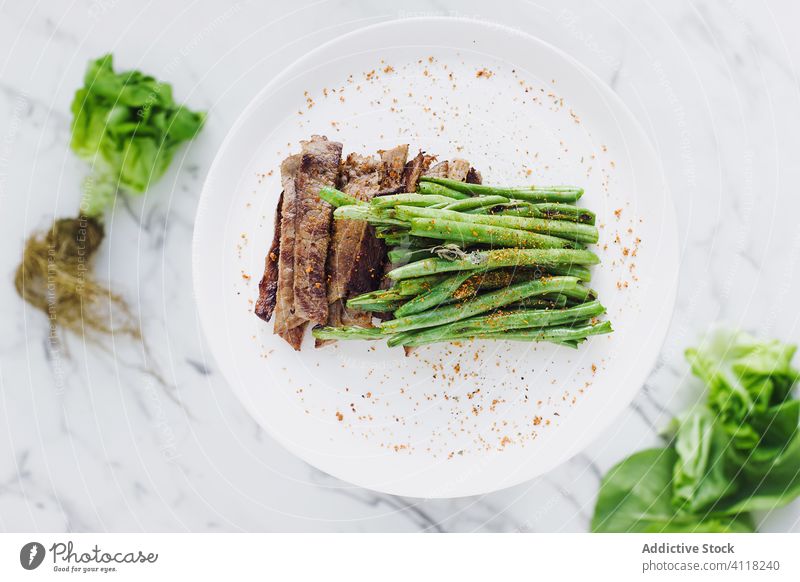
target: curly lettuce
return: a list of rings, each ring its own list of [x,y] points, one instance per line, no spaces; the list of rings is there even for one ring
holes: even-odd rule
[[[744,332],[719,329],[707,336],[698,348],[687,349],[686,355],[693,372],[707,387],[707,400],[679,418],[674,438],[669,446],[637,453],[619,463],[603,478],[592,524],[593,531],[653,531],[668,532],[753,531],[752,511],[771,510],[787,504],[800,496],[800,400],[793,398],[792,391],[800,376],[791,363],[797,347],[772,340],[760,340]]]
[[[73,115],[71,147],[78,156],[92,164],[92,173],[85,181],[82,213],[91,217],[97,217],[112,203],[117,192],[121,190],[132,193],[142,193],[167,170],[178,148],[183,142],[193,139],[203,126],[206,114],[192,111],[174,101],[170,85],[138,71],[115,73],[113,66],[113,57],[109,54],[89,63],[84,79],[84,86],[76,92],[71,107]]]

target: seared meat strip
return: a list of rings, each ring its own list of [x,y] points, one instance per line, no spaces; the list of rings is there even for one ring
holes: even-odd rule
[[[295,180],[301,161],[301,155],[294,155],[285,159],[281,165],[281,176],[283,191],[281,209],[280,238],[279,246],[280,252],[278,259],[278,277],[276,299],[274,332],[282,337],[295,348],[299,350],[305,322],[294,314],[294,298],[293,287],[294,283],[295,251],[295,222],[297,206]]]
[[[449,161],[447,169],[447,178],[461,182],[465,182],[470,169],[470,165],[468,161],[461,159],[456,159]]]
[[[404,144],[388,150],[381,150],[378,152],[381,158],[384,170],[381,185],[381,189],[393,189],[403,184],[403,175],[408,155],[408,145]]]
[[[420,177],[427,174],[431,165],[437,157],[433,155],[427,155],[421,150],[417,155],[405,164],[401,177],[401,182],[400,186],[393,189],[381,191],[378,195],[391,194],[401,192],[415,192],[419,181]],[[391,265],[386,258],[381,270],[382,274],[380,288],[385,289],[391,285],[391,281],[382,275],[391,270]],[[389,316],[385,314],[380,314],[377,316],[384,320]]]
[[[328,306],[325,267],[330,238],[332,206],[317,196],[322,186],[335,186],[342,150],[342,143],[328,141],[326,137],[312,136],[311,141],[303,142],[301,163],[295,181],[297,200],[297,213],[295,219],[294,309],[297,317],[318,324],[326,324],[328,317]]]
[[[269,321],[275,308],[278,285],[278,264],[280,252],[281,223],[283,198],[284,194],[281,191],[275,211],[274,232],[273,240],[265,259],[265,266],[263,275],[258,285],[259,295],[255,305],[254,313],[264,321]]]
[[[343,220],[334,222],[332,240],[328,256],[328,293],[329,309],[328,326],[352,325],[371,326],[371,315],[365,312],[351,311],[346,308],[346,300],[351,297],[377,288],[382,274],[382,265],[385,255],[385,248],[381,240],[376,237],[372,226],[362,221]],[[342,164],[340,171],[340,189],[363,201],[368,201],[380,191],[397,187],[401,180],[408,149],[407,144],[392,149],[379,151],[381,159],[350,154]],[[327,343],[317,341],[317,346]]]
[[[482,184],[482,177],[479,171],[472,167],[470,167],[466,177],[466,182],[472,184]]]
[[[469,165],[468,161],[461,159],[454,159],[452,160],[446,160],[436,164],[422,174],[426,176],[446,178],[463,182],[480,184],[482,180],[480,173]]]
[[[329,304],[346,297],[353,273],[357,266],[361,252],[361,243],[368,226],[366,222],[350,220],[335,220],[333,226],[333,233],[327,263],[328,281],[327,295]],[[342,191],[364,201],[369,201],[379,189],[383,173],[381,161],[373,157],[350,154],[342,164],[341,175],[341,187]]]
[[[446,160],[433,165],[422,175],[434,177],[447,178],[449,174],[449,162]]]
[[[406,163],[401,178],[403,191],[408,192],[415,192],[420,177],[427,171],[431,164],[435,160],[435,156],[427,156],[424,152],[420,151],[414,158]]]

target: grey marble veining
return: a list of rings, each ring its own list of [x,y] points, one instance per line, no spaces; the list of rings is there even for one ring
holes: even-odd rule
[[[800,198],[795,191],[800,180],[800,89],[797,73],[800,40],[792,29],[800,11],[793,2],[698,1],[650,2],[569,1],[501,2],[408,0],[399,11],[381,2],[325,1],[284,3],[247,1],[146,3],[111,0],[35,3],[16,0],[0,6],[0,225],[5,236],[0,255],[7,282],[0,289],[0,502],[0,531],[586,531],[601,475],[624,455],[659,442],[658,430],[698,395],[681,353],[712,322],[721,320],[786,340],[800,340],[796,299],[800,293]],[[607,81],[638,117],[657,149],[678,209],[682,259],[680,291],[670,332],[657,365],[631,406],[589,449],[557,469],[530,482],[486,496],[451,500],[425,500],[394,497],[353,487],[313,469],[281,448],[258,427],[230,392],[203,343],[192,298],[190,247],[194,214],[204,175],[225,133],[243,107],[271,75],[314,46],[339,33],[382,20],[424,14],[448,14],[485,18],[523,29],[571,53]],[[84,167],[69,151],[69,103],[88,59],[111,50],[122,67],[138,67],[171,81],[179,98],[210,113],[208,126],[146,197],[118,201],[97,267],[137,307],[148,339],[146,347],[120,339],[100,347],[69,336],[55,348],[48,340],[48,322],[19,301],[10,282],[26,233],[76,209]],[[800,530],[800,502],[763,518],[763,530]]]

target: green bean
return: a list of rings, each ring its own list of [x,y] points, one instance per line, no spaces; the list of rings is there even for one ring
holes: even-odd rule
[[[396,291],[399,294],[406,297],[419,295],[427,292],[447,278],[447,274],[441,274],[437,275],[431,275],[418,277],[410,279],[406,279],[399,281],[391,289]]]
[[[468,336],[474,333],[493,333],[524,328],[542,328],[552,326],[561,326],[586,320],[600,315],[605,312],[605,308],[597,301],[575,307],[558,310],[535,310],[513,311],[474,317],[433,328],[428,328],[391,337],[388,342],[388,346],[403,345],[420,345],[442,341],[442,338],[461,336]]]
[[[355,326],[329,327],[315,327],[312,331],[312,336],[318,339],[327,340],[374,340],[381,339],[388,336],[379,328],[375,327],[370,328]]]
[[[469,339],[483,339],[534,342],[550,342],[574,348],[589,336],[610,333],[612,329],[610,323],[606,321],[594,324],[588,321],[579,327],[563,326],[559,327],[542,327],[493,332],[487,333],[473,330],[455,331],[448,334],[440,333],[436,335],[422,335],[428,331],[435,331],[439,328],[433,329],[394,335],[390,337],[387,343],[391,346],[402,345],[408,347],[440,342],[455,341]]]
[[[570,324],[602,315],[606,310],[604,306],[597,301],[593,301],[572,307],[558,310],[531,310],[511,311],[476,317],[458,322],[465,329],[473,329],[485,332],[493,332],[513,329],[554,326]]]
[[[412,218],[411,223],[411,235],[420,236],[464,243],[473,243],[490,244],[495,246],[542,249],[569,248],[570,242],[560,238],[548,235],[523,230],[479,224],[429,218]]]
[[[545,309],[561,309],[567,307],[567,297],[560,294],[541,296],[540,298],[529,298],[515,304],[511,304],[507,307],[512,308]]]
[[[471,271],[458,273],[449,277],[428,291],[415,297],[396,310],[393,315],[398,318],[422,312],[430,308],[435,307],[451,299],[458,288],[468,279],[474,275]]]
[[[597,298],[597,293],[592,289],[581,286],[576,288],[566,290],[562,293],[569,299],[581,303],[593,300]]]
[[[452,199],[465,199],[470,197],[469,195],[432,182],[424,182],[420,181],[417,188],[420,193],[428,195],[436,195],[445,196]]]
[[[565,289],[578,287],[578,279],[571,277],[554,277],[546,279],[542,279],[520,283],[492,292],[477,297],[473,300],[383,322],[380,327],[386,331],[398,332],[430,327],[464,319],[520,300],[532,296],[555,292],[561,292]]]
[[[384,313],[392,312],[404,304],[406,297],[402,300],[388,299],[376,299],[371,302],[365,298],[355,302],[348,300],[346,305],[350,309],[361,311]]]
[[[465,183],[445,178],[423,176],[420,182],[432,182],[469,195],[496,195],[533,202],[575,202],[583,195],[584,189],[570,186],[526,186],[507,188]]]
[[[479,197],[468,198],[449,203],[443,208],[446,210],[463,212],[494,206],[498,204],[507,203],[510,199],[500,196],[477,196]]]
[[[350,205],[365,205],[366,203],[352,196],[334,188],[325,186],[321,188],[319,192],[319,197],[335,207],[340,207]]]
[[[486,251],[476,251],[466,254],[465,258],[458,260],[436,259],[426,259],[391,270],[387,275],[391,279],[398,280],[453,271],[468,270],[474,270],[482,268],[490,269],[504,267],[541,266],[545,268],[557,266],[584,265],[591,265],[599,263],[599,258],[593,252],[585,250],[563,249],[497,249]]]
[[[404,296],[398,293],[398,291],[394,288],[390,288],[388,289],[381,289],[363,293],[349,299],[348,302],[348,306],[356,306],[360,303],[372,303],[378,301],[403,300]]]
[[[339,207],[334,210],[333,217],[337,220],[345,219],[366,221],[375,226],[390,226],[407,227],[409,223],[393,218],[393,212],[389,212],[373,207],[370,205],[363,204],[361,205],[348,205]]]
[[[429,249],[395,248],[387,253],[387,257],[392,264],[402,264],[416,261],[434,256]]]
[[[421,291],[417,288],[412,295],[431,294],[424,301],[425,308],[467,300],[487,291],[506,287],[512,284],[552,275],[575,276],[576,267],[567,266],[546,269],[534,268],[511,269],[505,268],[486,271],[468,271],[464,272],[467,276],[459,285],[455,284],[457,275],[438,280],[437,284],[449,281],[448,285],[440,289],[434,290],[435,285],[429,285]],[[394,313],[396,317],[412,314],[424,310],[416,308],[419,303],[409,306],[410,302]],[[542,300],[537,306],[536,299],[527,299],[527,307],[553,307],[553,301]],[[567,296],[560,294],[556,306],[565,307],[567,300]],[[400,281],[396,287],[402,295],[401,286],[405,281]],[[422,297],[416,297],[416,301],[423,302]]]
[[[596,220],[595,213],[588,209],[574,206],[569,204],[549,203],[534,204],[536,205],[511,207],[500,210],[498,214],[505,216],[531,217],[545,219],[572,221],[589,225],[594,225]]]
[[[392,195],[378,196],[371,199],[371,205],[380,208],[387,208],[402,204],[409,206],[429,206],[435,204],[448,204],[454,200],[445,196],[433,195],[426,195],[414,193],[401,193]]]
[[[551,265],[553,266],[542,267],[545,272],[552,275],[573,276],[584,282],[587,282],[591,280],[591,273],[588,268],[577,265]]]
[[[582,224],[569,221],[543,219],[502,215],[480,215],[466,214],[446,209],[417,208],[408,206],[398,206],[395,210],[396,219],[410,221],[417,217],[425,218],[464,222],[472,224],[480,224],[536,232],[582,243],[596,243],[599,237],[598,231],[593,225]],[[479,200],[476,198],[465,201]]]
[[[376,227],[376,237],[383,239],[386,245],[392,247],[397,247],[411,249],[416,249],[429,248],[442,242],[434,239],[425,239],[409,235],[407,230],[397,229],[383,230]]]
[[[547,294],[540,297],[528,298],[508,305],[507,309],[523,309],[562,308],[567,307],[568,302],[568,298],[566,295],[558,293],[559,294]]]
[[[560,342],[567,341],[582,340],[589,336],[611,333],[613,329],[609,321],[602,322],[576,327],[536,328],[492,333],[482,333],[470,336],[479,339],[498,339],[522,341],[527,342],[556,341]]]

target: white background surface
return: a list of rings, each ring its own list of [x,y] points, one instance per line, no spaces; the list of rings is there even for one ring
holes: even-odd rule
[[[796,298],[800,295],[800,232],[797,228],[800,139],[797,20],[800,12],[792,2],[404,2],[400,9],[382,3],[320,1],[313,3],[109,2],[6,2],[0,8],[0,229],[5,235],[1,256],[0,313],[0,530],[95,531],[585,531],[601,474],[628,452],[658,443],[657,431],[697,393],[681,354],[712,321],[724,321],[786,340],[799,340]],[[631,407],[582,455],[535,481],[487,496],[446,501],[430,501],[392,497],[352,487],[316,471],[287,453],[257,427],[227,388],[201,340],[191,292],[190,247],[194,211],[205,172],[228,128],[246,103],[270,77],[307,50],[330,37],[373,22],[422,14],[478,16],[516,26],[563,49],[604,78],[640,119],[662,157],[677,206],[683,257],[678,304],[662,358]],[[122,200],[116,208],[98,266],[140,311],[152,351],[150,358],[122,339],[97,348],[70,337],[58,354],[48,348],[46,318],[23,307],[10,282],[26,233],[58,216],[75,214],[84,167],[69,151],[69,104],[88,60],[112,50],[118,68],[138,68],[174,83],[176,98],[210,113],[206,129],[145,199]],[[765,517],[762,530],[798,530],[800,503]]]

